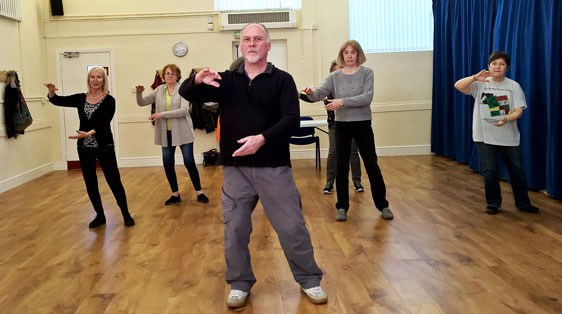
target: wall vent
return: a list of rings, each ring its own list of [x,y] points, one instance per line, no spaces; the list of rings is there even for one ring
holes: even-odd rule
[[[19,21],[23,20],[22,19],[22,4],[21,0],[0,0],[0,16],[2,16]]]
[[[247,11],[235,12],[224,12],[220,13],[221,21],[221,30],[241,30],[246,25],[252,23],[260,23],[264,25],[268,28],[297,28],[296,14],[296,10],[282,10],[280,11],[263,11],[251,12]]]

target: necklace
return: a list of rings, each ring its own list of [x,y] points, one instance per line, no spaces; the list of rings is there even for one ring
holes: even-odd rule
[[[104,95],[103,93],[97,96],[94,96],[90,94],[89,93],[90,98],[96,99],[99,98]]]

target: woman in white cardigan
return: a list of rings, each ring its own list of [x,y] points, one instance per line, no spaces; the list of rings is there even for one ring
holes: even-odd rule
[[[150,94],[145,97],[141,96],[145,88],[141,85],[136,86],[136,98],[138,106],[144,106],[155,103],[155,113],[151,115],[149,119],[155,123],[155,144],[162,146],[162,151],[163,163],[166,175],[172,191],[172,196],[165,203],[165,205],[178,204],[181,200],[175,170],[175,154],[176,146],[179,146],[183,156],[184,164],[186,166],[197,195],[197,202],[206,203],[210,200],[202,193],[199,174],[194,160],[193,149],[194,134],[193,130],[192,121],[189,112],[189,102],[181,97],[178,93],[179,87],[178,83],[181,78],[181,70],[174,64],[169,64],[164,67],[162,72],[164,77],[165,84],[160,85]]]

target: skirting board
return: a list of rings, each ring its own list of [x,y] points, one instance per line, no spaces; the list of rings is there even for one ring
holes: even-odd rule
[[[377,156],[395,156],[418,155],[427,155],[432,154],[431,151],[430,145],[414,145],[410,146],[396,146],[376,147]],[[291,159],[315,159],[315,149],[302,149],[300,150],[291,150]],[[322,158],[327,158],[328,153],[328,149],[321,149],[320,153]]]
[[[126,158],[120,158],[118,161],[119,167],[138,167],[159,166],[163,166],[162,157],[160,156],[156,156],[154,157],[148,157]],[[175,165],[183,165],[183,157],[180,155],[175,155]],[[202,164],[203,159],[202,155],[194,156],[196,164]]]
[[[61,170],[59,164],[63,163],[50,163],[36,168],[17,175],[13,177],[0,182],[0,193],[2,193],[13,188],[37,178],[55,170]]]
[[[377,147],[377,156],[393,156],[416,155],[427,155],[431,154],[430,145],[415,145],[411,146],[397,146]],[[121,158],[119,160],[119,167],[135,167],[158,166],[162,166],[162,159],[159,155],[158,157]],[[291,151],[291,159],[315,159],[315,149],[300,149]],[[176,165],[181,165],[183,162],[181,155],[176,155],[175,157]],[[327,158],[328,153],[328,149],[321,149],[321,158]],[[203,160],[202,156],[200,155],[194,157],[197,164],[202,164]]]
[[[54,162],[36,168],[0,182],[0,193],[2,193],[41,176],[55,170],[67,170],[66,162]],[[412,146],[399,146],[377,147],[377,156],[393,156],[416,155],[427,155],[431,154],[430,145],[416,145]],[[160,155],[157,157],[121,158],[118,161],[120,167],[135,167],[158,166],[162,166],[162,159]],[[291,150],[291,159],[315,159],[315,150],[312,149]],[[176,156],[176,165],[183,165],[183,159],[181,155]],[[201,155],[195,156],[196,164],[202,164],[203,159]],[[321,149],[321,157],[326,158],[328,153],[328,149]]]

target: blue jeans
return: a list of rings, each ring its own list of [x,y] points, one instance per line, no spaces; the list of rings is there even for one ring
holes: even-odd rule
[[[487,205],[496,208],[500,208],[502,200],[499,180],[497,160],[497,154],[499,153],[507,169],[512,187],[516,208],[523,208],[531,205],[529,200],[525,174],[522,168],[522,159],[520,146],[503,146],[487,144],[482,142],[476,142],[479,154],[483,172]]]
[[[171,188],[172,192],[179,192],[175,168],[175,154],[176,146],[170,146],[166,147],[162,146],[162,153],[163,163],[167,179]],[[191,179],[193,185],[196,191],[201,191],[200,179],[198,171],[196,165],[193,153],[193,143],[188,143],[179,146],[182,152],[184,164],[188,172]],[[168,131],[169,134],[168,139],[169,137],[168,143],[171,144],[171,133],[172,132]]]

